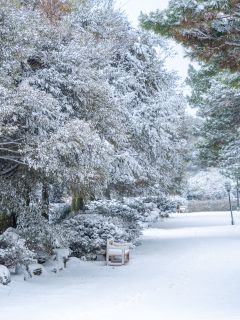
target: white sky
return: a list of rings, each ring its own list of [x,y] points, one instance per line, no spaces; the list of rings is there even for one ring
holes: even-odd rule
[[[154,11],[158,9],[162,10],[168,7],[168,0],[116,0],[116,7],[121,8],[122,6],[122,10],[125,11],[128,16],[130,21],[132,22],[135,27],[138,25],[138,17],[141,11],[145,13],[149,13],[150,11]],[[190,63],[197,67],[197,63],[193,63],[188,59],[183,57],[183,49],[181,45],[177,44],[172,40],[171,43],[177,53],[177,55],[173,58],[168,58],[166,62],[166,66],[169,70],[173,69],[177,71],[179,75],[184,81],[187,76],[187,71],[189,62]],[[188,107],[187,110],[190,114],[195,115],[195,110],[193,110]],[[186,88],[185,94],[189,93],[189,89]]]

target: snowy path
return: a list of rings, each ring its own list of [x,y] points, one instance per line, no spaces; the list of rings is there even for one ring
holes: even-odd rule
[[[240,213],[234,213],[236,225],[230,226],[230,214],[223,212],[209,213],[177,214],[164,221],[160,221],[144,232],[143,245],[132,251],[130,263],[123,267],[107,267],[101,262],[84,262],[74,259],[68,264],[68,268],[56,275],[35,277],[25,282],[17,275],[12,277],[12,281],[9,286],[0,286],[0,319],[9,320],[43,320],[70,320],[74,319],[83,320],[93,319],[104,320],[116,319],[137,320],[184,320],[240,320]]]

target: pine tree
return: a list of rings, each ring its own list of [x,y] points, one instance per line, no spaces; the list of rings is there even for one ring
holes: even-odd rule
[[[3,56],[0,70],[3,77],[1,85],[1,154],[3,174],[12,173],[17,166],[20,175],[24,168],[33,170],[42,183],[47,179],[63,184],[88,198],[89,190],[93,193],[99,192],[100,186],[106,179],[107,158],[113,149],[123,145],[126,141],[125,131],[118,105],[115,100],[112,89],[103,76],[102,71],[108,63],[110,54],[112,50],[112,41],[98,43],[94,34],[86,30],[79,31],[77,27],[73,27],[71,18],[67,19],[56,25],[44,19],[40,10],[32,10],[28,7],[19,7],[8,3],[2,6],[2,13],[5,17],[2,24],[4,39],[4,50],[10,54]],[[19,53],[19,44],[22,36],[27,47]],[[20,16],[20,23],[16,22]],[[95,187],[99,190],[93,191]]]
[[[118,190],[121,195],[126,191],[132,191],[138,194],[151,191],[155,188],[168,191],[181,170],[185,142],[180,133],[183,119],[185,102],[180,92],[176,92],[177,79],[174,73],[168,73],[164,67],[164,61],[158,59],[155,46],[160,45],[162,52],[167,54],[169,50],[165,40],[156,36],[150,36],[145,32],[133,30],[123,13],[114,9],[114,1],[100,0],[71,3],[71,10],[58,17],[56,21],[47,19],[39,3],[30,1],[22,4],[16,5],[10,1],[2,1],[1,12],[1,31],[3,35],[3,50],[6,54],[1,56],[0,67],[1,78],[0,89],[0,144],[1,174],[6,177],[0,181],[3,206],[10,213],[16,215],[41,201],[41,211],[43,216],[48,217],[49,185],[63,188],[76,198],[86,200],[95,196],[100,197],[109,184]],[[11,196],[15,199],[10,203]]]
[[[193,59],[202,61],[201,65],[201,69],[197,71],[190,67],[187,83],[192,87],[192,94],[188,99],[191,106],[199,108],[198,115],[204,119],[203,124],[196,128],[196,134],[200,136],[198,144],[198,161],[204,166],[216,166],[233,170],[238,170],[239,164],[239,109],[238,105],[239,89],[239,16],[239,3],[236,1],[195,1],[171,0],[167,10],[153,12],[148,15],[141,14],[140,18],[141,24],[144,28],[148,29],[167,37],[172,38],[181,43],[185,47],[186,55]]]
[[[195,70],[190,66],[187,82],[192,87],[192,94],[188,99],[191,106],[199,108],[198,115],[204,119],[203,123],[196,128],[195,132],[200,137],[197,145],[199,150],[198,159],[202,166],[211,166],[237,170],[239,166],[240,160],[239,150],[238,146],[239,142],[239,125],[240,121],[239,114],[239,89],[235,84],[239,77],[238,72],[234,73],[227,71],[222,71],[216,70],[212,65],[202,66],[200,70]]]
[[[139,30],[135,32],[135,36],[125,50],[125,52],[118,53],[114,58],[112,66],[109,73],[109,81],[115,88],[116,95],[124,106],[128,120],[131,137],[129,145],[116,155],[111,167],[112,180],[111,187],[117,189],[120,194],[122,192],[134,195],[140,194],[141,195],[154,192],[154,188],[168,193],[174,181],[174,180],[180,173],[183,163],[184,141],[180,134],[180,129],[184,120],[185,101],[181,93],[176,90],[178,79],[174,73],[167,72],[164,66],[164,58],[159,59],[155,49],[158,45],[164,56],[168,54],[168,47],[166,42],[161,38],[157,36],[153,36],[148,33]]]
[[[218,0],[216,1],[205,0],[197,1],[169,0],[168,8],[162,11],[151,12],[149,15],[141,13],[140,18],[141,25],[145,28],[153,31],[167,37],[172,38],[181,43],[186,48],[186,55],[193,59],[199,59],[213,64],[218,67],[224,68],[228,68],[232,70],[239,70],[240,66],[239,61],[240,57],[239,44],[239,1]]]

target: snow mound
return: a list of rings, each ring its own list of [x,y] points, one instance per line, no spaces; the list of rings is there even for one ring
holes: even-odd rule
[[[64,264],[62,260],[57,261],[57,260],[49,260],[43,264],[44,268],[49,272],[57,273],[63,270],[64,266]]]

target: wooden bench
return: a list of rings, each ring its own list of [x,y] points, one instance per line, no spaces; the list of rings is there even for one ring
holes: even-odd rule
[[[186,206],[181,206],[179,203],[179,208],[178,212],[180,213],[181,212],[185,212],[186,213],[188,207]]]
[[[106,264],[109,266],[114,266],[125,265],[125,260],[129,261],[130,246],[131,248],[133,244],[129,243],[118,243],[114,242],[114,238],[107,240],[106,251]],[[113,258],[121,258],[117,260]],[[109,262],[109,257],[112,260],[110,261]]]

